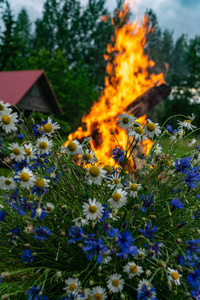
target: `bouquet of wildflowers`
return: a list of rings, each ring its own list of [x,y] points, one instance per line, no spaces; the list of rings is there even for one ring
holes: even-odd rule
[[[17,113],[13,113],[9,105],[0,101],[0,126],[7,133],[20,129],[19,142],[9,144],[7,150],[1,139],[1,151],[10,151],[6,160],[12,167],[8,176],[0,176],[1,197],[0,202],[0,258],[1,276],[0,291],[1,299],[77,299],[81,300],[130,299],[162,300],[167,299],[200,299],[200,198],[199,183],[200,179],[199,166],[200,149],[191,150],[182,158],[175,157],[174,151],[182,139],[188,139],[189,147],[197,141],[189,139],[191,133],[196,129],[192,122],[195,116],[185,117],[185,121],[179,121],[175,130],[168,124],[162,127],[148,119],[144,128],[133,115],[124,114],[119,116],[118,125],[127,131],[127,149],[122,149],[119,143],[113,151],[113,158],[116,163],[116,168],[109,165],[101,166],[90,146],[90,138],[84,139],[82,143],[76,140],[70,141],[65,147],[57,131],[60,126],[49,118],[36,125],[33,119],[18,119]],[[150,137],[154,142],[149,154],[141,160],[142,164],[133,169],[132,153],[139,143]],[[164,153],[158,141],[163,137],[169,138],[168,148]]]

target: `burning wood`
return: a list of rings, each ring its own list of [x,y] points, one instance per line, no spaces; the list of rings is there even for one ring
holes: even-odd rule
[[[155,86],[149,89],[144,93],[140,96],[135,99],[127,108],[127,113],[132,114],[136,117],[138,118],[146,114],[150,110],[163,100],[169,96],[171,89],[169,86],[163,83],[164,84],[158,85],[160,86]]]

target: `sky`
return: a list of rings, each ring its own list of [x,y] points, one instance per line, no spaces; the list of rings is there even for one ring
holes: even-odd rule
[[[200,0],[135,0],[138,4],[137,14],[142,18],[146,10],[147,9],[152,8],[156,14],[158,21],[159,25],[162,29],[166,29],[173,30],[174,34],[173,35],[175,39],[181,36],[183,33],[188,35],[189,38],[193,38],[197,35],[200,35]],[[42,16],[43,5],[46,0],[10,0],[11,7],[16,17],[20,10],[24,7],[28,12],[31,21],[34,21]],[[107,0],[107,5],[108,9],[112,12],[116,6],[116,0]],[[84,6],[89,0],[80,0]],[[133,0],[129,0],[127,1],[133,2]]]

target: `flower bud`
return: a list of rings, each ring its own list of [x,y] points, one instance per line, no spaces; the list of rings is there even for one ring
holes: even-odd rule
[[[146,270],[145,273],[147,277],[150,277],[152,273],[150,270]]]
[[[177,243],[181,243],[183,241],[179,238],[177,238],[176,241]]]
[[[73,279],[76,279],[77,277],[76,273],[75,275],[74,273],[72,276]]]
[[[120,298],[121,300],[125,300],[126,299],[124,294],[120,294]]]
[[[166,263],[164,261],[160,260],[159,262],[159,266],[163,268],[166,268]]]
[[[102,270],[102,267],[100,265],[98,268],[98,272],[99,274]]]
[[[171,291],[172,289],[172,283],[169,281],[167,281],[167,285],[169,290]]]
[[[23,245],[25,246],[23,247],[29,248],[30,246],[30,244],[28,243]]]

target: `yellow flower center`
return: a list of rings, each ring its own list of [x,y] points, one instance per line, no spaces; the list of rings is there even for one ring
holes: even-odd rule
[[[177,280],[179,278],[179,274],[176,272],[172,272],[171,275],[174,280]]]
[[[102,300],[103,299],[103,295],[100,293],[96,293],[94,296],[95,300]]]
[[[132,265],[130,268],[130,272],[133,273],[137,273],[138,269],[136,265]]]
[[[2,116],[1,120],[4,125],[9,125],[11,121],[11,120],[10,116],[6,115],[5,115],[3,116]]]
[[[94,177],[98,177],[100,173],[100,169],[98,167],[92,166],[94,167],[91,167],[89,171],[91,176]]]
[[[50,133],[53,129],[53,128],[52,124],[48,123],[46,123],[43,127],[45,132]]]
[[[5,184],[8,185],[10,185],[12,182],[11,181],[7,179],[6,181],[5,179]]]
[[[84,160],[89,161],[91,159],[91,155],[88,153],[87,153],[83,155],[83,159],[86,159]]]
[[[0,104],[0,111],[3,111],[4,110],[4,106]]]
[[[143,134],[143,128],[139,126],[137,127],[135,127],[135,132],[139,134]]]
[[[114,201],[119,201],[121,197],[122,196],[118,193],[114,193],[112,197]]]
[[[38,178],[37,180],[36,178],[35,185],[37,188],[44,188],[45,184],[44,180],[42,178]]]
[[[51,206],[47,206],[46,209],[47,211],[51,211],[52,209],[52,207]]]
[[[39,147],[39,148],[44,150],[45,149],[48,147],[47,143],[43,141],[44,142],[40,142]]]
[[[112,279],[112,284],[115,288],[116,287],[119,285],[119,280],[115,279],[113,281]]]
[[[148,123],[147,127],[148,131],[152,131],[151,132],[155,131],[156,127],[157,126],[153,123]]]
[[[106,165],[102,168],[106,171],[107,171],[107,174],[111,174],[112,172],[112,166],[108,165]]]
[[[21,172],[20,179],[25,182],[29,181],[30,177],[28,173],[24,172],[22,174]]]
[[[96,213],[97,209],[96,206],[92,205],[88,207],[90,208],[88,209],[90,213]]]
[[[129,121],[128,117],[124,117],[122,120],[123,125],[124,124],[128,124],[129,122]]]
[[[14,148],[13,151],[14,154],[16,155],[20,155],[20,150],[18,148]]]
[[[30,156],[31,154],[31,153],[30,149],[24,149],[24,150],[26,154],[26,156]]]
[[[77,147],[76,143],[73,142],[69,142],[68,147],[69,150],[73,152],[74,151],[78,148]]]
[[[133,183],[130,188],[132,191],[137,191],[138,189],[138,188],[137,184]]]
[[[158,149],[155,145],[154,150],[158,150]]]
[[[69,285],[69,289],[70,291],[74,291],[75,290],[77,286],[73,283]]]
[[[119,184],[119,180],[116,178],[112,180],[113,184],[117,184],[115,185]]]
[[[86,300],[91,300],[92,299],[91,295],[88,295],[86,299],[85,297]]]
[[[191,121],[189,120],[185,120],[183,121],[188,123],[191,124]]]

